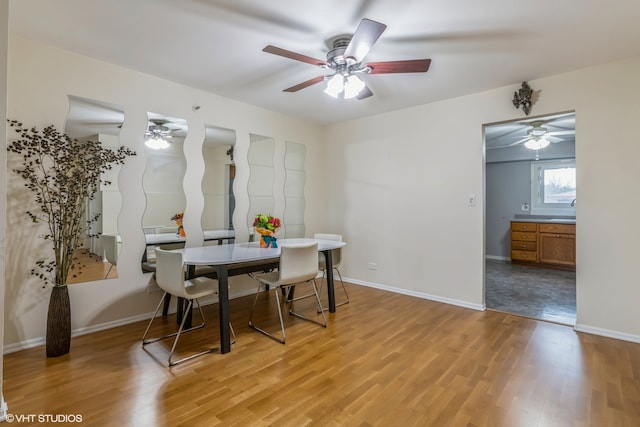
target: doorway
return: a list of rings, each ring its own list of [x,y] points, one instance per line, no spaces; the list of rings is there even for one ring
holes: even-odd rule
[[[548,241],[539,236],[549,236],[544,231],[549,229],[566,231],[575,230],[575,212],[577,204],[575,182],[575,112],[565,112],[556,114],[484,125],[485,146],[485,304],[488,309],[570,325],[574,325],[576,320],[575,264],[555,264],[548,260]],[[529,242],[523,245],[523,251],[512,251],[512,221],[528,224],[529,229],[521,236]],[[568,249],[575,260],[575,243]],[[573,235],[557,235],[575,239],[575,231]]]

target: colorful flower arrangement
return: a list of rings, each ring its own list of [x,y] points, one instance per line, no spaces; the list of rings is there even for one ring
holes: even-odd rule
[[[181,237],[185,237],[185,233],[184,231],[183,224],[184,212],[180,212],[175,214],[171,217],[171,220],[175,222],[178,227],[178,233]]]
[[[275,234],[281,226],[281,221],[280,219],[269,215],[257,214],[254,219],[253,226],[256,232],[261,235],[260,244],[261,247],[277,247]]]

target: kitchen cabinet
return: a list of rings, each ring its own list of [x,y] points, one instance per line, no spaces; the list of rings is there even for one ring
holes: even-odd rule
[[[539,243],[539,262],[544,263],[571,267],[575,268],[576,263],[575,250],[576,245],[575,232],[575,224],[539,224],[539,235],[538,239]]]
[[[540,222],[533,222],[511,221],[511,261],[550,267],[557,267],[569,269],[575,269],[576,261],[575,253],[576,251],[575,224]]]
[[[537,262],[537,223],[519,222],[512,222],[511,227],[511,259],[514,260],[526,262]]]

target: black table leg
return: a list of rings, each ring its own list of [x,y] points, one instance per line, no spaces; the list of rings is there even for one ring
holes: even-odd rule
[[[228,281],[228,270],[226,265],[217,265],[216,268],[218,279],[219,316],[220,351],[224,354],[230,352],[231,348],[231,341],[229,324],[230,324],[229,296]]]
[[[186,312],[183,298],[177,298],[177,323],[180,324],[182,320],[182,315],[187,316],[185,321],[184,328],[186,329],[192,327],[193,308],[187,312]],[[190,279],[195,277],[195,265],[188,265],[186,273],[186,279]],[[164,302],[168,304],[166,300]]]
[[[328,298],[329,312],[335,312],[336,308],[334,288],[333,263],[332,258],[332,250],[326,250],[322,251],[325,257],[326,268],[327,270],[326,276],[327,280],[327,290]]]

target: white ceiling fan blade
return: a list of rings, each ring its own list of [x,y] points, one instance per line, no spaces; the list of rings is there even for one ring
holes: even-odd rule
[[[575,135],[575,130],[566,130],[562,131],[556,131],[548,132],[548,134],[553,136],[562,135]]]
[[[519,140],[513,143],[505,145],[499,146],[487,147],[487,149],[505,148],[512,147],[525,142],[531,138],[527,137]]]

